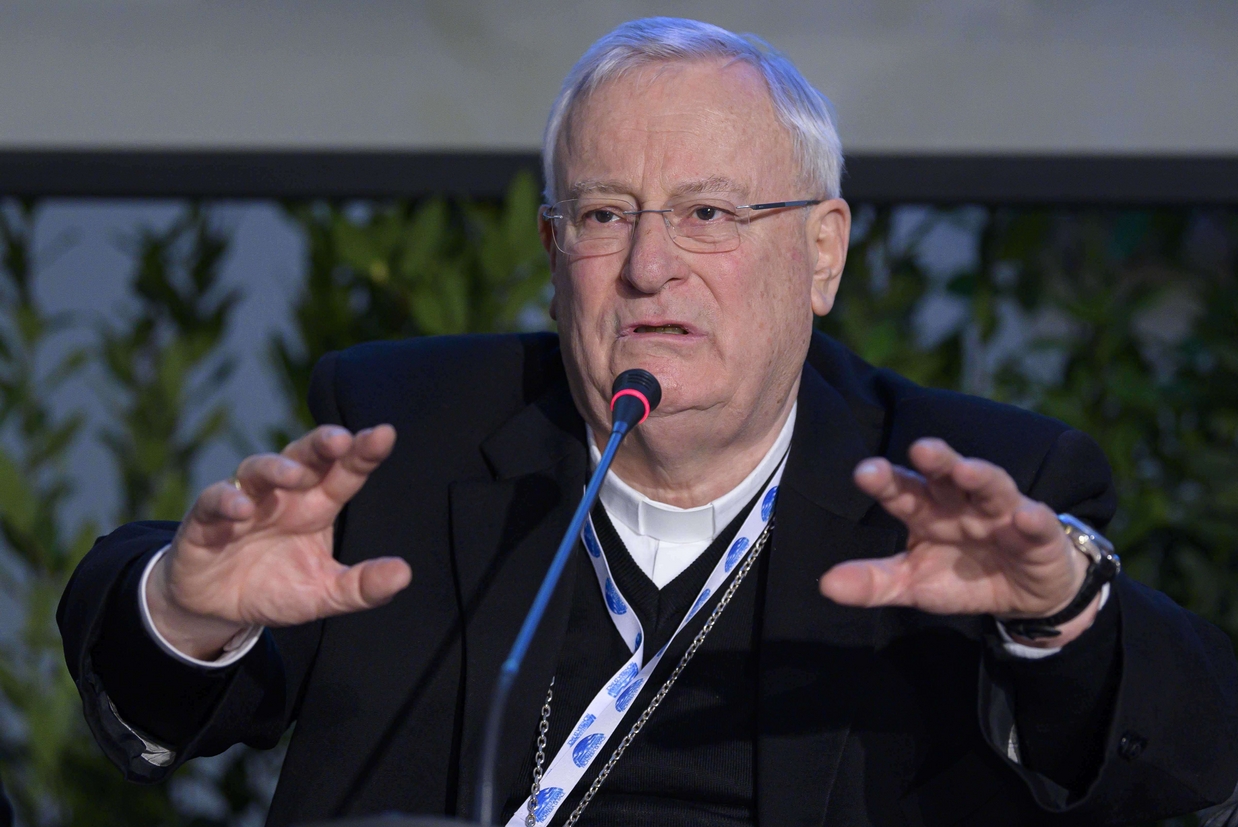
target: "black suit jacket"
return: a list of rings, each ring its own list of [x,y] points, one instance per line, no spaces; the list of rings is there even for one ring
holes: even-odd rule
[[[8,800],[5,795],[2,783],[0,783],[0,827],[11,827],[14,815]]]
[[[864,362],[818,333],[805,364],[791,453],[778,500],[776,543],[768,568],[761,623],[756,781],[758,818],[762,825],[1119,823],[1192,810],[1227,798],[1238,775],[1238,673],[1227,637],[1157,593],[1119,577],[1112,598],[1121,669],[1115,696],[1098,701],[1066,680],[1036,680],[1069,663],[1070,651],[1038,664],[1005,662],[985,618],[932,616],[903,609],[861,610],[834,605],[817,592],[818,576],[840,560],[893,554],[905,546],[905,530],[850,482],[854,464],[872,454],[905,463],[908,445],[923,435],[942,436],[959,451],[1003,465],[1030,496],[1103,527],[1115,506],[1107,464],[1090,438],[1051,419],[975,398],[920,387]],[[337,525],[337,557],[347,563],[381,555],[402,555],[413,565],[413,583],[388,606],[368,612],[270,632],[238,666],[208,674],[163,657],[136,625],[136,580],[150,555],[169,540],[174,524],[131,524],[101,540],[84,560],[65,593],[59,616],[70,668],[81,689],[86,716],[105,751],[134,780],[158,780],[190,756],[217,752],[238,741],[270,747],[293,719],[297,722],[268,822],[280,826],[335,814],[395,811],[469,813],[486,705],[495,677],[582,490],[587,471],[584,426],[570,399],[555,336],[540,334],[419,339],[362,346],[324,358],[315,373],[310,402],[317,419],[355,429],[390,421],[400,434],[395,451],[348,506]],[[1096,708],[1104,744],[1091,780],[1073,793],[1010,759],[1009,747],[1018,705]],[[497,789],[508,790],[528,749],[566,625],[575,558],[562,581],[514,691],[501,752]],[[165,768],[151,765],[139,735],[172,745],[177,757]]]

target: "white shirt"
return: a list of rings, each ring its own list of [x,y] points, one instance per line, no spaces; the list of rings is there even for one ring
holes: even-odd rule
[[[625,547],[642,571],[661,589],[694,562],[754,497],[773,473],[789,448],[796,418],[797,402],[774,443],[759,464],[732,490],[705,505],[686,509],[651,500],[627,484],[612,471],[608,471],[600,492],[599,498]],[[596,468],[601,455],[591,430],[587,428],[587,439],[591,456],[591,469]]]

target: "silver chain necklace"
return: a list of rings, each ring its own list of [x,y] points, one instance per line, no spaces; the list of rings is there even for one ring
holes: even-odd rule
[[[671,674],[615,749],[565,823],[563,827],[573,827],[623,754],[663,700],[670,689],[702,644],[731,600],[737,589],[766,545],[774,524],[771,518],[702,628],[696,635]],[[552,676],[539,724],[533,779],[525,823],[526,827],[536,827],[535,808],[544,768],[546,736],[549,726],[554,680]]]
[[[536,821],[536,816],[535,812],[537,797],[540,790],[540,782],[543,775],[543,766],[545,758],[546,737],[549,726],[549,720],[553,695],[554,676],[552,676],[546,699],[543,705],[536,744],[535,765],[533,776],[532,790],[528,805],[528,814],[525,820],[526,827],[535,827]]]

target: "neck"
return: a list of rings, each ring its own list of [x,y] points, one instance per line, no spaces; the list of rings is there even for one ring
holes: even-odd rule
[[[681,508],[694,508],[712,502],[733,489],[753,471],[772,447],[786,422],[797,396],[799,378],[777,408],[758,418],[750,418],[732,431],[730,438],[720,444],[717,434],[728,432],[717,422],[706,422],[688,412],[647,420],[626,438],[615,458],[612,469],[620,479],[650,499]],[[593,432],[599,450],[604,450],[609,431],[594,427]]]

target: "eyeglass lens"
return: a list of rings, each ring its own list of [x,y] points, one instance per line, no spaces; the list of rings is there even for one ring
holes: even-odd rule
[[[638,210],[635,204],[622,199],[574,199],[558,202],[549,209],[547,216],[551,221],[556,245],[563,252],[573,255],[602,255],[621,251],[629,246],[638,221],[643,214],[661,215],[674,243],[683,249],[694,252],[727,252],[735,249],[739,243],[739,226],[742,210],[727,200],[705,196],[694,196],[669,203],[661,210]]]

